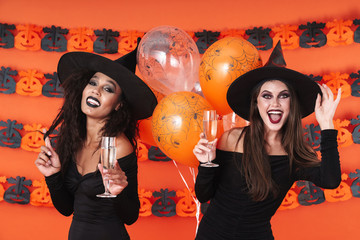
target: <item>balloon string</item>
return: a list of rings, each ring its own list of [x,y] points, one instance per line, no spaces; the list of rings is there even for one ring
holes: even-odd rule
[[[198,230],[200,219],[200,211],[201,205],[199,201],[196,197],[197,196],[190,195],[192,196],[197,207],[196,214],[197,225],[196,226],[196,231],[195,238]],[[196,180],[195,170],[194,168],[189,167],[189,170],[193,178],[193,179],[194,185]]]
[[[192,192],[189,187],[178,166],[174,160],[173,161],[173,162],[177,169],[183,181],[191,196],[196,205],[196,218],[197,224],[196,226],[195,237],[197,233],[200,220],[200,203],[196,197],[192,194]],[[195,182],[195,171],[192,167],[192,170],[189,166],[189,170],[193,178],[194,184]]]
[[[189,167],[189,170],[193,178],[193,179],[194,185],[196,180],[195,169],[194,168]]]

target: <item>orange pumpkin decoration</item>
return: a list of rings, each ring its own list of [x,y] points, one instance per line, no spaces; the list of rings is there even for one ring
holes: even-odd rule
[[[140,216],[144,217],[149,216],[152,214],[151,209],[152,205],[149,199],[150,198],[152,197],[152,193],[149,191],[144,190],[146,189],[139,189],[138,191],[140,203],[139,216]]]
[[[188,92],[177,92],[169,95],[162,99],[154,110],[152,118],[152,134],[157,145],[165,155],[182,164],[192,167],[198,167],[198,161],[192,152],[194,147],[199,140],[199,136],[202,131],[203,127],[202,119],[204,110],[212,109],[209,103],[202,97],[196,93]]]
[[[327,35],[327,44],[330,46],[348,45],[353,43],[354,33],[351,29],[350,27],[353,23],[353,21],[351,20],[343,21],[345,20],[336,20],[332,22],[327,22],[326,27],[330,29]]]
[[[142,38],[144,34],[144,33],[136,31],[123,31],[125,32],[120,32],[120,40],[118,46],[118,52],[121,54],[126,54],[130,52],[136,48],[137,44],[137,40],[139,37]]]
[[[342,74],[338,72],[334,73],[330,73],[329,75],[325,75],[324,74],[323,79],[332,91],[336,97],[339,88],[341,88],[341,98],[345,98],[351,96],[351,87],[349,83],[345,80],[349,79],[349,74],[343,73],[345,74]]]
[[[337,139],[339,147],[345,147],[349,146],[354,143],[353,142],[352,136],[351,132],[344,128],[342,127],[346,127],[349,126],[350,122],[351,121],[347,120],[342,121],[339,119],[338,119],[334,121],[334,126],[338,131]]]
[[[5,192],[5,190],[2,184],[0,184],[0,201],[3,201],[3,197]],[[5,176],[1,176],[0,179],[0,183],[6,183],[6,178]]]
[[[42,73],[37,72],[37,70],[28,70],[27,72],[23,71],[18,72],[20,77],[21,77],[19,81],[16,85],[16,91],[19,95],[32,96],[40,96],[42,93],[42,89],[43,85],[41,83],[40,79],[44,77],[44,74]]]
[[[352,196],[351,189],[349,185],[344,182],[344,181],[348,179],[348,175],[345,173],[343,173],[341,177],[343,181],[340,184],[337,189],[325,189],[324,191],[325,199],[330,202],[344,201],[349,200]]]
[[[213,107],[217,110],[218,114],[223,115],[233,112],[227,103],[226,96],[229,85],[237,78],[241,75],[249,71],[262,66],[262,62],[258,50],[249,42],[242,38],[228,37],[217,41],[210,46],[205,52],[201,60],[199,72],[201,89],[205,97]]]
[[[146,146],[140,141],[137,141],[138,158],[138,161],[143,161],[148,160],[148,150]]]
[[[43,139],[42,129],[44,129],[44,127],[40,124],[34,124],[30,125],[25,125],[24,128],[27,131],[31,133],[28,133],[24,136],[22,138],[20,147],[25,150],[30,151],[36,152],[40,152],[40,149],[42,145],[45,145],[45,143]]]
[[[185,217],[192,217],[196,216],[197,209],[197,205],[194,200],[195,194],[194,190],[190,189],[190,192],[189,190],[185,188],[184,191],[180,190],[179,189],[176,193],[176,196],[181,197],[181,198],[176,205],[176,212],[178,216]]]
[[[281,41],[281,45],[283,49],[295,49],[299,47],[299,37],[296,33],[297,29],[298,31],[298,26],[294,25],[281,25],[278,27],[274,27],[271,31],[275,32],[275,36],[273,38],[273,42],[276,43],[280,40]]]
[[[93,41],[91,38],[94,34],[93,30],[85,28],[77,28],[75,29],[70,29],[69,31],[69,35],[71,35],[70,39],[68,41],[68,51],[78,51],[93,52]]]
[[[15,45],[14,43],[15,48],[22,50],[29,50],[33,51],[40,50],[41,48],[41,37],[40,39],[39,33],[41,33],[43,28],[31,24],[28,24],[24,25],[19,25],[16,27],[19,32],[18,33],[15,37]]]
[[[36,206],[45,206],[52,207],[53,205],[50,194],[49,189],[48,189],[46,184],[45,179],[43,179],[39,181],[35,180],[33,183],[33,187],[39,187],[37,188],[31,192],[30,197],[30,204]]]

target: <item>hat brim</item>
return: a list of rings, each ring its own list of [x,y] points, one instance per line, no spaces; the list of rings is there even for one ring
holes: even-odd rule
[[[321,90],[317,83],[316,83],[308,76],[296,71],[282,67],[260,67],[244,74],[237,78],[229,87],[227,94],[227,100],[229,105],[234,112],[241,117],[249,121],[249,114],[252,90],[261,82],[269,79],[280,80],[292,85],[297,95],[300,105],[302,118],[309,115],[314,111],[317,94],[321,94]]]
[[[96,72],[100,72],[110,77],[116,81],[121,88],[127,103],[129,104],[133,117],[138,120],[147,118],[152,116],[153,111],[157,104],[157,100],[151,89],[141,79],[128,69],[115,61],[99,55],[85,52],[70,52],[65,54],[60,58],[57,69],[58,76],[61,83],[72,74],[77,71],[84,69]]]

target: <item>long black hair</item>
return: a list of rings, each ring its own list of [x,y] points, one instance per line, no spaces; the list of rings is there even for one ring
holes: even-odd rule
[[[250,109],[250,125],[244,129],[238,140],[237,145],[244,134],[243,155],[241,166],[238,166],[246,181],[250,196],[256,201],[261,201],[267,198],[269,195],[276,196],[278,192],[278,187],[272,179],[270,165],[267,152],[265,148],[266,144],[264,136],[264,123],[260,115],[257,105],[257,98],[260,92],[261,87],[265,81],[252,90]],[[305,140],[301,120],[300,104],[297,97],[295,89],[285,81],[282,81],[287,87],[290,93],[290,110],[289,115],[284,125],[281,130],[281,143],[289,158],[290,172],[294,166],[296,170],[299,167],[318,166],[320,163],[314,150]]]
[[[75,159],[75,154],[82,148],[86,138],[86,115],[82,112],[81,107],[82,92],[95,72],[86,70],[74,73],[64,80],[62,86],[64,89],[64,102],[62,107],[44,137],[51,136],[55,129],[59,126],[59,131],[56,137],[56,145],[55,147],[61,163],[61,171],[64,173],[70,161]],[[104,126],[101,130],[101,135],[113,136],[117,136],[123,132],[136,151],[137,144],[136,139],[138,135],[138,130],[137,121],[132,116],[127,103],[122,94],[121,93],[119,101],[121,105],[120,109],[114,110],[110,113]]]

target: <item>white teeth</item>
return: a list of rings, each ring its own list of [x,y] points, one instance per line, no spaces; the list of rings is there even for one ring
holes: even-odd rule
[[[268,114],[276,114],[280,115],[283,113],[280,111],[275,110],[272,110],[268,111]]]
[[[99,102],[98,102],[95,100],[90,98],[87,100],[90,104],[98,106],[100,105]]]

